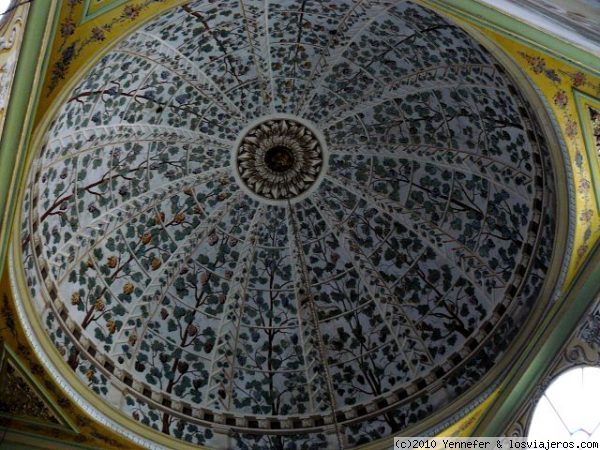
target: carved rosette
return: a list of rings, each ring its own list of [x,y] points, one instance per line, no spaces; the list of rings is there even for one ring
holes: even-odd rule
[[[323,151],[316,135],[305,125],[290,118],[268,120],[257,125],[249,130],[242,139],[237,149],[236,164],[241,182],[254,193],[263,198],[275,200],[287,200],[300,196],[314,185],[323,169]]]

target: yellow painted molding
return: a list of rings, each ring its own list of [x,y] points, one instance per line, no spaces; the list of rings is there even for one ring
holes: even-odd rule
[[[566,286],[572,282],[577,272],[582,266],[594,245],[600,238],[600,218],[596,205],[598,200],[592,185],[591,168],[586,153],[583,132],[585,124],[581,123],[574,94],[575,88],[593,97],[600,95],[600,79],[584,73],[553,58],[531,49],[524,48],[517,43],[490,31],[486,33],[493,37],[526,71],[528,75],[536,84],[546,99],[556,119],[567,149],[570,164],[573,169],[573,186],[575,201],[575,218],[573,252],[567,274]]]

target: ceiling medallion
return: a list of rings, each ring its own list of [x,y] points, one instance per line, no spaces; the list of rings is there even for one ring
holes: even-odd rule
[[[280,116],[261,120],[252,124],[242,132],[235,148],[234,165],[238,182],[255,197],[273,203],[303,199],[318,183],[325,170],[324,143],[312,126],[303,119]]]

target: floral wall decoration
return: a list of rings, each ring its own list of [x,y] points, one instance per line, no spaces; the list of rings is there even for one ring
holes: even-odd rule
[[[97,42],[101,42],[106,40],[106,35],[112,31],[115,26],[127,22],[132,22],[139,16],[141,12],[159,2],[163,3],[163,0],[147,0],[143,2],[135,3],[124,6],[121,14],[109,21],[105,21],[101,24],[92,27],[87,34],[79,32],[76,36],[78,29],[78,23],[82,8],[83,0],[67,0],[64,6],[66,10],[61,21],[59,29],[61,39],[58,49],[60,56],[59,61],[55,62],[52,68],[48,93],[52,92],[60,81],[64,80],[66,75],[71,69],[71,64],[90,43]]]
[[[575,231],[574,263],[570,266],[570,275],[573,275],[600,236],[600,223],[596,197],[591,176],[593,165],[598,163],[588,157],[584,141],[583,130],[584,125],[579,121],[575,91],[580,91],[596,98],[600,98],[600,80],[586,73],[572,69],[564,64],[558,62],[552,58],[539,54],[533,50],[518,51],[518,56],[523,62],[529,73],[542,88],[555,114],[566,144],[574,170],[574,188],[576,192],[576,209],[577,213]]]
[[[60,87],[73,77],[77,76],[91,56],[101,51],[121,36],[125,32],[132,27],[154,15],[161,13],[182,0],[135,0],[96,2],[89,3],[93,0],[64,0],[59,3],[59,24],[55,33],[57,33],[49,60],[44,89],[38,113],[38,120],[45,113],[47,108],[51,106],[54,100],[61,91]]]

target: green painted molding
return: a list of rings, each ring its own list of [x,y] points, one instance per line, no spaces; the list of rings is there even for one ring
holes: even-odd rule
[[[0,274],[3,271],[15,207],[16,194],[11,190],[20,185],[23,174],[23,165],[33,126],[33,120],[38,104],[52,39],[58,20],[61,0],[45,0],[30,3],[30,7],[26,22],[25,29],[5,119],[5,123],[0,142]]]
[[[93,19],[104,14],[109,11],[124,3],[129,0],[113,0],[98,9],[94,12],[90,13],[91,5],[92,0],[85,0],[84,5],[83,13],[80,21],[80,25],[84,24]]]
[[[583,49],[544,30],[538,29],[486,4],[482,4],[476,0],[420,0],[421,3],[432,8],[437,11],[456,15],[483,27],[490,29],[503,35],[516,40],[525,45],[541,51],[563,62],[574,66],[600,78],[600,62],[598,56]]]
[[[515,360],[513,367],[507,374],[499,389],[499,395],[476,428],[473,435],[482,436],[499,436],[503,435],[521,407],[531,396],[560,351],[570,338],[578,325],[600,294],[600,241],[594,247],[584,266],[578,273],[568,290],[555,304],[542,322],[536,334],[532,337],[531,342]]]

